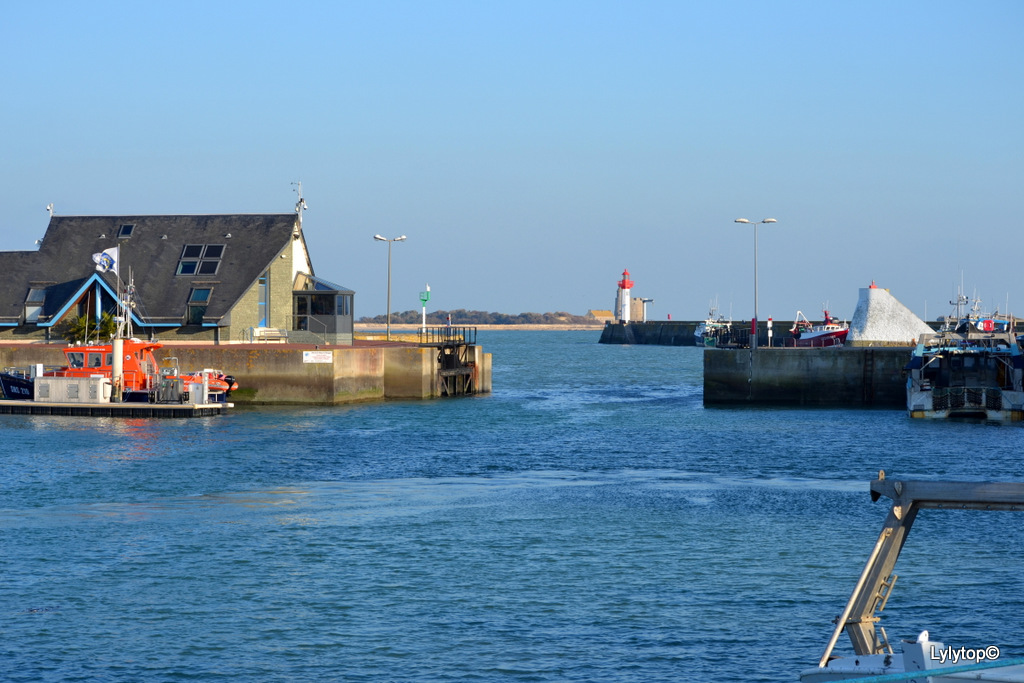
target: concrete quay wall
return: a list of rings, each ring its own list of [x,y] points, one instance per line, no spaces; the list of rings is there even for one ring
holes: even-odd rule
[[[695,346],[694,332],[699,323],[695,321],[648,321],[650,322],[606,323],[598,343],[611,344],[627,344],[681,346]]]
[[[235,377],[240,388],[230,395],[234,404],[299,404],[330,405],[393,399],[426,399],[439,397],[437,349],[432,347],[396,346],[298,348],[281,344],[181,345],[167,344],[153,353],[158,362],[169,357],[177,357],[180,369],[187,371],[215,368]],[[27,345],[0,345],[0,367],[21,367],[36,364],[63,366],[65,362],[62,345],[31,344]],[[469,348],[474,365],[476,393],[488,393],[492,390],[491,355],[477,345]]]
[[[694,333],[697,327],[702,321],[656,321],[620,323],[606,323],[598,343],[613,344],[661,345],[668,346],[696,346],[696,339]],[[780,340],[791,336],[788,331],[793,325],[792,321],[777,321],[773,321],[774,344],[781,344]],[[768,332],[767,321],[760,321],[758,326],[760,345],[768,346]],[[733,321],[733,330],[738,334],[746,335],[750,327],[750,321]]]
[[[753,353],[748,349],[725,349],[709,348],[704,350],[704,405],[735,405],[746,404],[848,407],[852,406],[902,408],[906,406],[905,380],[902,370],[911,357],[911,347],[833,347],[829,348],[758,348]]]

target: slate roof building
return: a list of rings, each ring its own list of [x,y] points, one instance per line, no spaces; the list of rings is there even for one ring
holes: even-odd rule
[[[69,319],[115,312],[119,280],[134,283],[132,322],[135,336],[172,341],[245,342],[268,331],[285,331],[289,341],[328,344],[352,344],[354,292],[316,277],[302,231],[301,211],[305,206],[300,198],[295,213],[277,214],[70,216],[53,215],[37,252],[0,252],[0,339],[27,341],[61,341],[58,325]],[[116,271],[99,272],[93,256],[104,252],[116,254]]]

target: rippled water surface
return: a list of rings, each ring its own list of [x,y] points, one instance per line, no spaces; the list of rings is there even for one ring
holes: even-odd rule
[[[237,409],[229,416],[190,420],[121,420],[0,416],[4,450],[0,458],[0,680],[22,681],[795,681],[800,670],[815,665],[888,512],[885,501],[871,502],[866,485],[883,468],[890,477],[1019,480],[1022,438],[1020,427],[912,422],[899,410],[704,409],[701,398],[701,348],[599,346],[595,332],[481,332],[479,342],[494,355],[494,394],[480,397],[335,408]],[[882,620],[892,641],[926,629],[952,646],[998,646],[1006,654],[1024,654],[1021,513],[923,512],[897,567],[900,578]]]

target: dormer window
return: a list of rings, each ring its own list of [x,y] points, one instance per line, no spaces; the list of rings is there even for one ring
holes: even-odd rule
[[[135,228],[135,224],[122,224],[119,229],[118,234],[118,239],[125,239],[131,237]]]
[[[191,290],[187,307],[186,323],[192,325],[198,325],[202,324],[210,299],[212,292],[212,288],[206,287],[196,287]]]
[[[36,323],[42,313],[45,300],[46,290],[43,288],[30,288],[25,301],[25,317],[26,323]]]
[[[184,246],[176,273],[178,275],[214,275],[218,272],[225,245],[204,245],[190,244]]]

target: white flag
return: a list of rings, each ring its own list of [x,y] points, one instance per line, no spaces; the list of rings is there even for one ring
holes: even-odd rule
[[[92,257],[96,265],[96,270],[100,272],[114,271],[115,275],[119,275],[119,247],[113,247],[98,253],[93,254]]]

